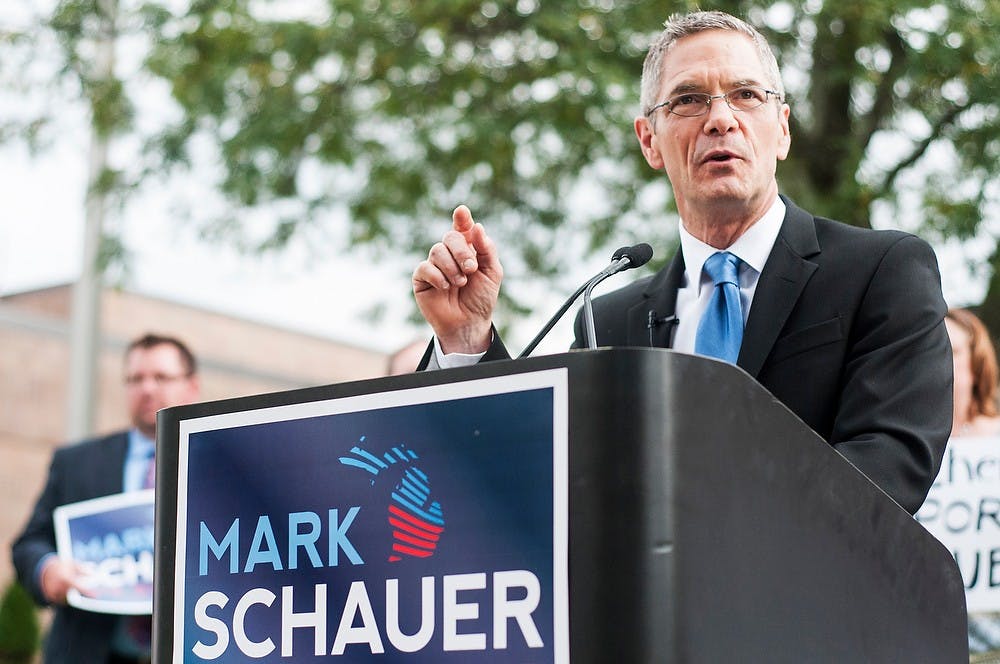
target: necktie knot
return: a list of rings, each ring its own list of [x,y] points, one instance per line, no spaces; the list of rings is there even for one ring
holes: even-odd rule
[[[707,259],[704,265],[704,271],[712,280],[715,286],[725,283],[730,283],[739,287],[738,274],[738,268],[741,261],[738,257],[729,252],[716,252]]]

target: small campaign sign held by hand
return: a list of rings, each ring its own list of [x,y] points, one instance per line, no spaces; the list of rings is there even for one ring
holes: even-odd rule
[[[57,547],[60,558],[77,564],[84,572],[82,591],[72,590],[67,595],[67,603],[78,608],[98,612],[131,615],[152,614],[153,576],[154,491],[151,489],[108,496],[58,507],[54,512]]]

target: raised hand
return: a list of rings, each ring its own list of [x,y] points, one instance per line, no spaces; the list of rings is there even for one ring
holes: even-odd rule
[[[489,347],[493,312],[497,303],[503,271],[494,243],[487,235],[482,225],[474,222],[467,206],[461,205],[454,210],[452,228],[430,250],[427,258],[418,265],[412,276],[413,290],[419,309],[434,331],[445,353],[477,353],[485,351]]]

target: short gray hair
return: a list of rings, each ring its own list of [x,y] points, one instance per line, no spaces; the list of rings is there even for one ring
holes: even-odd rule
[[[646,114],[657,102],[656,98],[662,85],[662,61],[664,56],[679,39],[708,30],[729,30],[745,35],[752,40],[769,79],[768,83],[780,94],[779,99],[784,100],[784,90],[776,57],[766,39],[758,30],[746,22],[727,13],[716,11],[702,11],[686,14],[673,14],[664,22],[664,29],[651,45],[644,61],[641,81],[640,104],[642,113]]]

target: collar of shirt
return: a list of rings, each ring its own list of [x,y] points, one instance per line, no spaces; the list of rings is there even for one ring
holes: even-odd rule
[[[130,458],[149,459],[155,454],[155,441],[146,436],[138,430],[133,428],[128,431],[128,449],[127,456]]]
[[[755,282],[763,268],[776,240],[787,208],[779,196],[772,205],[758,221],[753,224],[731,245],[723,250],[734,254],[743,261],[740,272],[741,288],[745,287],[744,274],[752,267]],[[700,295],[702,287],[709,283],[709,279],[703,273],[704,262],[713,254],[720,250],[697,239],[688,232],[681,221],[679,227],[681,249],[685,264],[684,286],[695,285],[696,296]]]
[[[155,442],[134,428],[128,431],[128,446],[123,471],[123,491],[135,491],[143,488],[149,466],[149,461],[153,458],[155,450]]]

